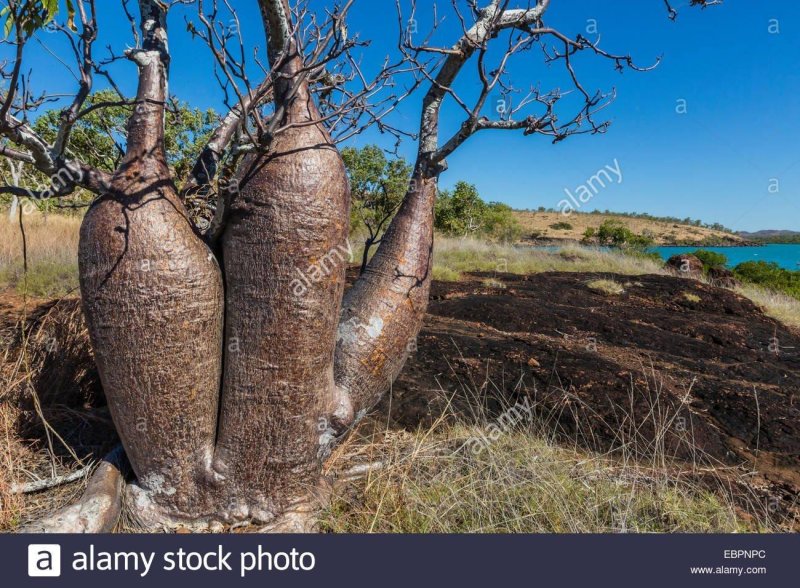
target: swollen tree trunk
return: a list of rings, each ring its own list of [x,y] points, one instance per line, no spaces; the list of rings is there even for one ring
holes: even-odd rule
[[[428,302],[432,268],[434,203],[445,158],[478,129],[521,129],[536,133],[554,120],[489,121],[479,116],[490,87],[486,85],[473,114],[450,140],[439,146],[439,118],[442,104],[462,67],[502,29],[517,28],[535,36],[549,31],[538,26],[550,0],[541,0],[528,9],[508,9],[498,0],[475,12],[478,20],[446,54],[425,96],[420,124],[419,152],[409,188],[377,251],[344,297],[345,270],[351,253],[347,240],[350,196],[343,160],[328,134],[311,95],[287,0],[258,0],[267,33],[271,77],[225,118],[195,167],[185,191],[207,190],[227,143],[257,113],[260,97],[271,92],[276,107],[264,143],[244,160],[227,194],[221,248],[225,280],[215,257],[193,229],[169,173],[164,144],[164,119],[169,59],[166,30],[167,1],[139,0],[143,46],[129,54],[140,70],[136,104],[128,126],[127,149],[120,168],[111,176],[57,159],[50,148],[23,123],[9,127],[2,112],[3,133],[31,149],[39,171],[77,170],[81,185],[102,194],[87,213],[81,228],[79,255],[81,291],[88,328],[109,407],[137,480],[130,487],[134,515],[147,525],[205,527],[223,523],[257,522],[281,530],[306,529],[314,510],[322,464],[334,446],[387,391],[402,368],[421,327]],[[92,481],[81,503],[60,512],[46,528],[109,530],[120,508],[121,471],[111,463]],[[593,49],[618,64],[626,59]]]
[[[298,75],[303,65],[294,40],[286,37],[289,11],[284,1],[264,11],[270,39],[271,64],[279,77],[275,90],[276,111],[284,113],[278,125],[286,129],[276,135],[266,153],[249,155],[238,174],[239,193],[233,197],[222,242],[226,284],[225,363],[218,440],[213,469],[231,491],[228,508],[233,517],[270,521],[280,518],[294,525],[310,509],[321,468],[321,447],[330,436],[331,415],[337,402],[333,377],[333,351],[349,250],[347,243],[350,197],[343,161],[323,126],[305,81]]]
[[[193,516],[208,509],[207,493],[203,491],[212,457],[216,428],[221,361],[223,295],[221,275],[216,260],[192,229],[169,174],[164,148],[163,124],[168,62],[164,8],[156,1],[140,0],[144,46],[131,54],[140,71],[135,111],[129,122],[126,155],[111,183],[112,188],[92,205],[81,226],[79,251],[80,283],[84,310],[99,372],[111,412],[143,495],[156,506],[177,515]]]
[[[424,165],[418,164],[412,177],[408,191],[395,217],[383,237],[377,251],[356,282],[344,297],[336,346],[336,383],[342,394],[350,398],[357,418],[374,405],[391,385],[401,370],[422,325],[429,297],[433,240],[433,210],[437,189],[436,174],[428,174]]]
[[[465,34],[447,55],[424,99],[420,123],[419,150],[409,189],[398,212],[384,236],[376,253],[361,276],[344,298],[336,350],[335,380],[340,393],[350,398],[357,420],[378,401],[400,372],[420,330],[428,302],[432,265],[434,208],[439,176],[446,166],[439,144],[440,111],[444,99],[462,67],[497,25],[500,2],[495,0],[481,11],[479,20]],[[514,22],[524,14],[515,11],[508,21]],[[539,11],[546,7],[546,2],[530,10]]]
[[[92,342],[111,411],[137,479],[131,490],[135,513],[146,526],[181,525],[196,527],[246,521],[266,523],[271,529],[305,530],[315,508],[322,463],[341,436],[389,386],[401,368],[424,315],[429,289],[435,176],[419,163],[411,188],[371,263],[349,293],[342,311],[345,271],[349,260],[349,188],[342,159],[323,126],[308,87],[285,0],[260,0],[269,38],[277,130],[266,151],[248,155],[235,178],[239,189],[231,197],[221,246],[225,278],[224,301],[220,270],[214,257],[192,229],[170,179],[165,157],[163,122],[168,59],[163,5],[155,0],[140,0],[144,48],[131,56],[141,68],[136,110],[130,121],[127,154],[111,182],[112,189],[94,204],[82,225],[80,251],[81,289]]]
[[[377,251],[343,301],[335,358],[335,381],[340,394],[350,399],[356,422],[375,404],[396,379],[416,341],[428,304],[432,267],[434,207],[438,189],[438,177],[445,167],[445,162],[434,160],[438,149],[439,115],[443,99],[458,70],[452,63],[455,54],[449,57],[424,99],[420,127],[420,142],[415,168],[402,204],[383,237]]]

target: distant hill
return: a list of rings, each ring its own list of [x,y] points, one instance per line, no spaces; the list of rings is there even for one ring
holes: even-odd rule
[[[709,228],[679,221],[611,213],[590,213],[574,212],[566,216],[557,211],[513,211],[523,230],[523,240],[528,242],[545,241],[580,241],[586,229],[590,227],[597,228],[607,220],[618,221],[637,234],[647,234],[653,238],[656,245],[721,246],[746,245],[753,241],[742,235],[722,230]]]
[[[749,232],[740,231],[736,234],[747,240],[772,243],[795,243],[800,242],[800,231],[784,230],[759,230],[761,231]]]

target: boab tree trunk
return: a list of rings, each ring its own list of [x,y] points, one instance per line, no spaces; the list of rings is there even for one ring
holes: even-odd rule
[[[380,246],[360,277],[347,293],[343,301],[336,351],[336,382],[342,396],[350,399],[355,418],[359,418],[380,399],[396,378],[404,364],[422,324],[429,297],[433,240],[433,213],[436,194],[438,173],[419,161],[416,167],[407,193],[395,217],[382,238]]]
[[[194,523],[260,521],[280,529],[305,529],[313,509],[323,459],[353,424],[375,404],[397,376],[420,329],[427,305],[431,278],[434,202],[445,153],[439,146],[439,112],[448,88],[476,46],[486,42],[502,15],[494,3],[454,49],[432,84],[424,102],[418,156],[407,194],[371,262],[342,301],[348,247],[349,191],[342,159],[323,126],[312,97],[286,0],[260,0],[268,41],[275,107],[269,145],[246,158],[236,177],[237,190],[230,199],[222,242],[226,291],[224,357],[219,422],[215,422],[217,388],[210,377],[195,402],[181,403],[187,389],[196,390],[184,379],[199,363],[194,353],[207,354],[207,374],[219,375],[219,288],[212,275],[199,269],[214,261],[184,223],[177,205],[156,209],[164,217],[164,228],[150,216],[137,241],[116,237],[114,221],[87,221],[85,243],[91,238],[111,244],[93,250],[107,252],[94,266],[112,267],[111,278],[83,278],[87,313],[111,403],[138,479],[139,510],[148,522]],[[139,212],[153,201],[173,204],[175,197],[163,161],[163,128],[155,119],[163,114],[164,87],[150,83],[149,67],[166,72],[166,52],[159,60],[141,59],[140,102],[148,106],[140,124],[159,128],[137,140],[138,118],[132,118],[130,151],[119,173]],[[175,272],[163,271],[141,289],[122,287],[143,279],[124,268],[148,258],[148,252],[162,240],[179,244],[180,259],[197,272],[192,280],[175,283]],[[111,194],[91,211],[99,219],[123,217],[129,224],[132,212],[123,198]],[[210,337],[174,325],[183,319],[188,300],[202,304],[208,315],[191,310]],[[183,360],[165,377],[163,355],[174,343]],[[161,316],[174,312],[173,319],[154,324],[145,320],[157,307]],[[165,426],[154,435],[134,435],[144,413],[144,430]],[[111,279],[116,286],[103,306],[98,295]],[[187,292],[180,303],[168,293],[196,286],[204,292]],[[173,223],[188,229],[166,239],[162,232]],[[132,391],[143,377],[151,385],[145,393]],[[148,287],[166,297],[146,297]],[[198,338],[192,342],[182,337],[189,333]],[[157,30],[166,32],[162,18]]]
[[[219,435],[213,470],[235,489],[229,508],[235,517],[270,521],[282,513],[287,517],[307,511],[320,474],[321,449],[336,401],[333,379],[333,349],[348,257],[349,188],[342,159],[324,128],[304,77],[302,57],[293,35],[288,4],[285,0],[261,1],[268,38],[269,54],[275,85],[275,136],[266,152],[246,157],[237,179],[240,192],[233,197],[222,242],[226,281],[225,365]]]
[[[140,0],[143,47],[129,54],[140,70],[135,110],[129,121],[126,154],[107,191],[89,209],[81,227],[79,251],[80,282],[83,306],[99,372],[112,415],[140,487],[154,503],[176,514],[191,516],[207,511],[206,494],[202,489],[213,456],[221,365],[223,294],[221,274],[215,258],[193,230],[168,172],[164,144],[164,121],[168,63],[165,8],[154,0]]]

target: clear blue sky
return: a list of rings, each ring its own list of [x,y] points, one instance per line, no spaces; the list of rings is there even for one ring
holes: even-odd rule
[[[449,170],[441,177],[444,188],[462,179],[476,184],[485,199],[502,201],[519,208],[557,207],[566,189],[573,191],[600,169],[617,161],[624,179],[604,189],[582,208],[699,218],[741,230],[774,228],[800,230],[800,114],[797,106],[800,87],[800,3],[793,0],[726,1],[724,5],[704,10],[688,8],[686,0],[672,2],[681,12],[676,22],[668,21],[662,0],[553,0],[547,23],[571,35],[585,31],[589,19],[595,19],[603,48],[612,53],[631,53],[642,66],[663,55],[661,66],[648,73],[616,73],[608,62],[588,55],[576,59],[575,68],[587,89],[617,89],[617,99],[604,113],[613,123],[606,135],[575,137],[553,146],[547,137],[488,131],[472,138],[449,158]],[[192,12],[178,8],[171,17],[172,72],[171,91],[181,99],[201,107],[221,108],[222,92],[211,76],[208,49],[185,32],[184,15]],[[349,21],[349,33],[373,41],[364,58],[365,69],[374,68],[386,54],[395,54],[397,19],[393,0],[358,0]],[[74,78],[42,47],[32,43],[27,59],[34,89],[69,92],[75,88]],[[538,83],[542,89],[567,85],[560,65],[545,66],[537,49],[515,60],[511,69],[516,86],[524,88]],[[119,52],[133,38],[116,0],[99,0],[102,33],[97,52],[102,57],[109,42]],[[234,0],[247,44],[263,46],[263,35],[254,0]],[[392,121],[413,130],[418,118],[420,95],[406,103]],[[437,38],[449,45],[461,29],[449,13]],[[444,134],[458,127],[462,113],[450,104],[443,113]],[[115,68],[126,92],[134,89],[133,65],[122,63]],[[467,96],[475,86],[474,68],[468,66],[457,88]],[[59,55],[65,49],[55,34],[43,34],[40,39]],[[420,27],[423,31],[432,3],[420,0]],[[367,133],[353,143],[390,142],[374,133]],[[412,158],[416,146],[409,140],[400,152]],[[686,100],[687,113],[677,114],[678,100]],[[777,19],[779,34],[770,34],[771,19]],[[440,14],[445,13],[450,1],[442,0]]]

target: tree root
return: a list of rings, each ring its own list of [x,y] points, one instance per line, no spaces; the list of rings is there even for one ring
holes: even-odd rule
[[[78,501],[40,519],[19,528],[17,533],[104,533],[112,531],[122,515],[123,496],[131,508],[132,523],[144,531],[155,532],[172,532],[181,530],[195,532],[219,532],[242,526],[248,527],[262,533],[308,533],[317,531],[317,514],[321,506],[329,496],[330,488],[323,484],[307,496],[300,497],[288,505],[281,513],[265,517],[263,513],[249,513],[240,519],[233,517],[228,513],[194,519],[184,519],[170,516],[151,501],[146,491],[134,481],[126,485],[123,472],[127,469],[124,451],[121,444],[104,458],[91,476],[82,496]],[[349,473],[364,475],[364,467]],[[376,464],[367,464],[367,469],[371,469]]]
[[[93,474],[80,500],[76,503],[65,507],[48,516],[20,528],[18,533],[101,533],[111,531],[118,521],[122,506],[122,492],[124,484],[123,470],[124,454],[122,446],[118,446],[104,458]]]
[[[11,488],[11,494],[22,494],[33,493],[53,488],[61,485],[70,483],[86,477],[94,469],[94,464],[80,469],[70,473],[50,478],[37,480],[22,484],[14,484]]]
[[[274,511],[274,505],[251,502],[252,497],[232,494],[226,498],[220,497],[216,504],[228,506],[219,510],[193,514],[172,512],[155,502],[150,493],[134,480],[125,487],[125,512],[122,517],[138,532],[157,533],[189,532],[194,533],[220,533],[245,528],[251,532],[264,533],[312,533],[318,530],[318,512],[330,499],[331,488],[328,481],[321,479],[319,486],[283,505],[279,511]]]

